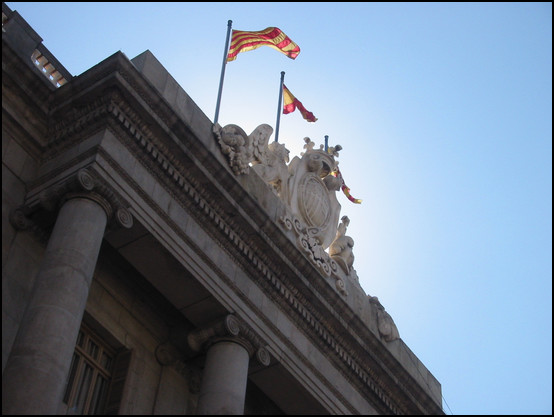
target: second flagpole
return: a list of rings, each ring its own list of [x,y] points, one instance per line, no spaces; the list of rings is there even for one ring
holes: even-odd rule
[[[278,142],[279,128],[280,122],[280,118],[282,103],[282,98],[283,88],[284,78],[285,72],[283,71],[282,70],[280,79],[279,96],[277,114],[276,129],[275,138],[275,142]]]
[[[227,59],[229,47],[229,41],[231,30],[232,24],[232,20],[228,20],[228,28],[226,37],[226,41],[224,53],[220,79],[218,94],[215,113],[214,122],[212,123],[216,124],[218,122],[218,118],[221,98],[222,92],[223,83],[225,71]]]

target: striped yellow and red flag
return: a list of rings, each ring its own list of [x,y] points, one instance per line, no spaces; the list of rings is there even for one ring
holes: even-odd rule
[[[355,198],[351,196],[349,187],[347,187],[345,183],[341,173],[337,167],[335,171],[331,172],[331,176],[332,175],[339,178],[341,182],[341,188],[346,197],[352,202],[356,204],[361,204],[363,200]]]
[[[301,102],[297,99],[295,97],[283,83],[283,97],[284,101],[283,106],[283,114],[287,114],[293,112],[297,107],[302,115],[304,119],[310,122],[314,122],[318,120],[311,112],[307,111]]]
[[[300,52],[300,48],[286,34],[276,27],[269,27],[260,31],[247,31],[233,30],[230,47],[227,56],[227,62],[234,61],[240,52],[244,52],[256,49],[262,46],[269,46],[281,52],[294,60]]]

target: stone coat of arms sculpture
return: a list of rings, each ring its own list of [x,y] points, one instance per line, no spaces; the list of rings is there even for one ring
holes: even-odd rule
[[[273,128],[266,124],[259,125],[249,136],[240,126],[232,124],[222,127],[217,123],[213,127],[213,132],[221,147],[223,154],[227,155],[230,167],[236,175],[249,174],[252,169],[266,182],[287,207],[287,214],[279,219],[286,229],[294,231],[297,238],[297,244],[326,277],[334,277],[336,290],[343,296],[348,295],[343,277],[349,277],[354,283],[359,280],[353,267],[354,259],[353,249],[354,240],[345,234],[350,221],[347,216],[343,216],[339,225],[341,207],[336,196],[344,182],[338,177],[338,163],[335,159],[342,148],[339,144],[334,147],[314,149],[315,143],[305,137],[304,151],[300,157],[296,156],[289,163],[289,152],[284,145],[277,142],[269,143],[269,138],[273,132]],[[398,332],[392,319],[375,297],[368,296],[371,305],[375,307],[379,333],[382,339],[388,342],[398,338]]]
[[[268,143],[273,130],[268,124],[261,124],[248,136],[241,127],[232,124],[222,127],[216,124],[214,128],[214,134],[218,140],[224,154],[228,155],[230,166],[236,174],[247,174],[252,167],[273,189],[281,199],[290,209],[292,215],[297,217],[308,227],[310,235],[326,250],[336,237],[337,228],[341,207],[336,196],[336,191],[340,190],[340,180],[331,174],[337,166],[335,159],[338,154],[334,147],[331,153],[322,149],[314,149],[314,143],[306,138],[305,152],[300,157],[295,157],[289,165],[289,152],[284,145],[277,142]]]
[[[351,262],[344,260],[343,248],[351,254],[352,243],[348,247],[338,242],[334,246],[333,259],[326,251],[337,237],[344,239],[345,225],[340,226],[341,234],[337,229],[341,208],[336,195],[341,186],[341,180],[332,174],[336,169],[338,164],[335,160],[341,147],[314,149],[314,143],[308,138],[304,138],[306,151],[299,157],[294,157],[289,165],[289,152],[284,145],[276,142],[268,143],[273,130],[268,124],[259,125],[249,136],[241,127],[232,124],[222,127],[216,123],[213,129],[215,137],[218,141],[224,154],[228,156],[230,167],[237,175],[248,174],[251,168],[266,182],[285,204],[290,214],[280,220],[288,230],[294,230],[297,236],[298,244],[318,268],[327,276],[335,275],[337,291],[346,296],[345,284],[336,273],[341,267],[347,275],[355,275]]]
[[[341,208],[336,196],[336,191],[340,189],[340,182],[330,173],[334,171],[336,164],[333,155],[323,150],[315,150],[310,146],[307,151],[303,153],[301,158],[295,157],[289,166],[289,194],[286,202],[290,208],[292,213],[303,221],[310,230],[310,235],[317,240],[324,250],[334,241]]]

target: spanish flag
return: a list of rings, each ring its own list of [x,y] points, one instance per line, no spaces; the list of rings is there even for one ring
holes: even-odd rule
[[[240,52],[244,52],[256,49],[262,46],[269,46],[283,53],[292,59],[296,58],[300,52],[300,48],[286,35],[278,28],[273,27],[269,27],[261,31],[245,31],[233,30],[232,35],[231,42],[227,57],[227,62],[234,61]]]
[[[311,112],[307,111],[301,102],[289,91],[287,87],[283,83],[283,97],[284,101],[283,106],[283,114],[287,114],[293,112],[297,107],[302,115],[304,119],[310,122],[314,122],[318,120]]]
[[[341,182],[341,188],[346,197],[352,202],[356,204],[361,204],[363,200],[355,198],[351,196],[349,187],[347,187],[345,183],[341,173],[337,167],[335,171],[331,172],[331,176],[332,175],[339,178]]]

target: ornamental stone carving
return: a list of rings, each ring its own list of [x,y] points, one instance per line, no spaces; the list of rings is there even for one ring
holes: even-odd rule
[[[299,247],[303,249],[307,256],[323,275],[330,276],[332,272],[338,271],[338,266],[336,263],[323,248],[319,243],[318,239],[313,236],[317,231],[317,229],[307,227],[298,219],[294,217],[284,216],[279,219],[286,229],[294,231],[297,237],[297,243]]]
[[[207,348],[214,343],[221,340],[231,340],[243,346],[248,352],[250,357],[254,356],[262,365],[267,366],[270,364],[270,356],[262,342],[247,325],[230,313],[222,319],[217,321],[206,327],[190,332],[187,337],[189,347],[194,351],[199,351]]]
[[[269,138],[273,130],[268,124],[259,125],[249,136],[237,125],[231,124],[223,127],[216,123],[213,128],[214,135],[221,147],[223,153],[228,156],[230,166],[236,174],[249,174],[251,166],[260,177],[266,181],[291,210],[292,215],[302,220],[310,230],[311,236],[325,251],[334,239],[341,208],[335,193],[340,189],[340,180],[330,174],[338,167],[335,158],[341,148],[339,144],[326,151],[322,149],[314,149],[314,144],[309,138],[305,138],[305,149],[300,158],[296,157],[289,163],[289,152],[284,145],[274,142],[268,145]]]
[[[311,235],[317,232],[317,229],[305,227],[297,218],[292,218],[285,216],[279,219],[286,229],[293,230],[297,236],[298,247],[302,248],[308,257],[324,276],[334,277],[335,281],[335,288],[340,294],[344,296],[348,295],[345,282],[341,279],[337,273],[339,268],[337,263],[322,247],[317,239]]]
[[[385,309],[379,301],[377,297],[368,296],[369,302],[376,308],[377,316],[377,322],[379,333],[382,339],[388,342],[395,340],[400,338],[398,330],[392,318],[385,310]]]
[[[45,210],[49,212],[54,212],[62,206],[65,201],[74,198],[84,198],[94,201],[104,209],[108,220],[108,228],[118,227],[131,228],[133,224],[133,218],[126,205],[95,173],[93,169],[83,168],[74,173],[45,187],[37,185],[35,190],[31,191],[26,198],[25,204],[12,209],[9,216],[10,222],[17,230],[31,230],[42,240],[48,237],[47,231],[33,221],[33,215],[40,210]]]
[[[336,166],[333,155],[321,150],[308,149],[301,158],[295,157],[288,168],[291,175],[289,179],[289,192],[288,204],[293,215],[303,220],[306,225],[311,228],[311,234],[325,250],[334,239],[341,208],[336,196],[337,186],[335,179],[331,174]]]
[[[284,145],[277,142],[268,143],[273,130],[271,126],[264,124],[260,125],[248,136],[243,129],[236,125],[230,124],[222,128],[219,124],[215,124],[213,128],[214,135],[218,140],[222,150],[229,158],[229,163],[235,174],[248,174],[251,166],[265,182],[271,185],[274,192],[284,200],[288,194],[288,179],[290,175],[287,168],[289,160],[289,152]]]
[[[337,230],[335,239],[331,244],[329,248],[329,255],[336,261],[346,274],[350,274],[354,260],[354,256],[352,250],[354,243],[353,239],[346,235],[346,230],[350,222],[349,218],[347,216],[343,216]]]
[[[289,152],[284,145],[276,142],[268,143],[273,130],[268,124],[259,125],[249,136],[237,125],[232,124],[222,127],[217,123],[213,127],[214,136],[218,141],[224,154],[228,157],[230,166],[236,175],[250,174],[250,167],[264,180],[286,205],[288,213],[279,220],[289,230],[294,230],[297,236],[297,244],[324,276],[334,276],[337,291],[344,296],[348,294],[345,283],[337,273],[340,265],[345,274],[357,279],[353,266],[354,256],[352,250],[354,242],[352,238],[345,235],[349,220],[345,215],[342,219],[342,223],[338,225],[341,208],[335,193],[341,189],[341,179],[332,174],[339,168],[336,160],[342,147],[338,145],[324,149],[322,144],[319,149],[315,149],[315,144],[308,137],[304,138],[305,145],[300,157],[294,157],[289,165]]]
[[[265,182],[271,185],[274,192],[284,200],[288,195],[288,186],[289,172],[286,164],[289,162],[289,152],[283,144],[273,141],[267,146],[267,150],[264,156],[264,162],[256,161],[252,161],[252,167]]]

